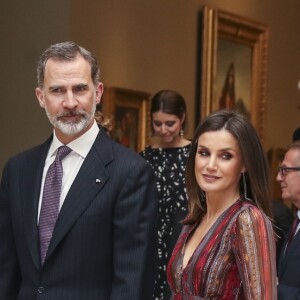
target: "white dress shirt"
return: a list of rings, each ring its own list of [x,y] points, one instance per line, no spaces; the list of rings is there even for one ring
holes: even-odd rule
[[[296,229],[295,234],[295,236],[298,231],[300,227],[300,222],[299,222]],[[297,216],[300,221],[300,210],[297,211]]]
[[[66,196],[74,180],[77,175],[84,160],[88,154],[98,134],[99,129],[97,124],[95,120],[91,128],[81,136],[73,141],[66,145],[72,150],[69,155],[68,155],[62,160],[63,172],[62,184],[60,201],[60,205],[59,209],[61,209]],[[46,175],[49,167],[55,159],[58,148],[63,145],[56,136],[55,132],[53,132],[53,140],[48,152],[45,162],[42,179],[41,186],[41,190],[39,200],[38,219],[39,221],[39,217],[41,208],[43,193],[43,189]]]

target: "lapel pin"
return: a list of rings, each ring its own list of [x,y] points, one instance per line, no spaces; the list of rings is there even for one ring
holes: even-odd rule
[[[101,180],[97,178],[96,181],[97,185],[98,184],[102,181]]]

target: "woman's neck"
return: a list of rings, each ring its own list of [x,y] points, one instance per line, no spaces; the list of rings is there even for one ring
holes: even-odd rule
[[[214,221],[226,210],[239,199],[239,194],[240,193],[236,192],[235,193],[227,196],[226,197],[222,195],[216,196],[210,195],[206,195],[207,212],[206,213],[204,217],[206,222],[208,223],[209,222]]]
[[[160,141],[158,141],[157,144],[155,144],[151,147],[156,148],[179,148],[184,147],[190,144],[192,142],[184,138],[181,138],[171,143],[163,143]]]

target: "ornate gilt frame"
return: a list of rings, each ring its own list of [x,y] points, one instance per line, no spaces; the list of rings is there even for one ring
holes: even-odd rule
[[[149,142],[149,104],[149,93],[140,91],[117,87],[105,87],[104,92],[102,96],[101,103],[97,108],[99,110],[104,114],[112,117],[112,129],[111,133],[112,138],[135,151],[139,152],[143,150]],[[129,135],[134,134],[134,140],[130,145],[126,145],[120,139],[118,141],[117,132],[120,122],[120,118],[127,112],[131,113],[134,119],[130,126],[127,140],[130,139]]]
[[[269,30],[267,26],[221,10],[209,8],[208,6],[204,6],[203,12],[202,37],[201,71],[200,94],[200,114],[201,118],[218,109],[216,95],[216,77],[218,70],[217,51],[220,38],[221,39],[251,48],[251,53],[251,93],[249,101],[250,107],[250,119],[257,131],[262,141],[264,137],[264,132],[267,104],[266,96],[267,88],[267,68],[268,50]]]

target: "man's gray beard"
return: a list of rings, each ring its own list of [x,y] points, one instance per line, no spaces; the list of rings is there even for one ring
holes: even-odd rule
[[[53,126],[55,128],[61,131],[63,134],[68,135],[75,135],[83,131],[91,122],[94,118],[95,113],[96,109],[96,104],[95,102],[90,113],[87,112],[82,110],[74,110],[58,114],[54,116],[49,114],[47,108],[45,108],[46,114],[50,122]],[[80,116],[80,120],[76,122],[63,122],[60,118],[64,116],[69,116],[71,115],[76,116]]]

